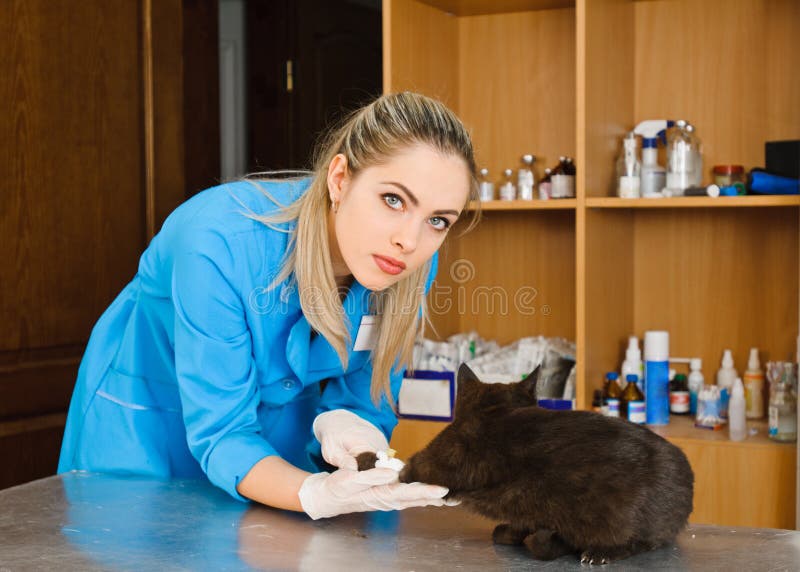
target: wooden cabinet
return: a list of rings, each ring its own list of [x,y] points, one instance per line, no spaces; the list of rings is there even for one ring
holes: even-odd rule
[[[457,231],[444,246],[431,314],[440,336],[473,329],[504,344],[526,335],[563,336],[577,341],[577,406],[586,408],[605,371],[619,367],[628,336],[650,329],[669,330],[671,355],[702,358],[705,378],[712,381],[724,348],[732,348],[737,368],[745,367],[749,347],[760,347],[762,360],[793,358],[798,330],[798,247],[800,236],[800,197],[689,198],[622,200],[613,196],[614,164],[624,134],[642,119],[685,118],[694,124],[703,144],[706,183],[714,163],[738,163],[750,168],[764,165],[764,141],[800,138],[800,49],[800,3],[780,0],[563,1],[551,0],[384,0],[384,90],[415,90],[440,98],[457,111],[472,132],[478,160],[497,180],[503,168],[516,167],[521,153],[536,153],[539,174],[564,154],[577,158],[577,197],[573,200],[489,205],[477,230],[461,237]],[[697,492],[692,522],[795,528],[796,448],[763,439],[764,430],[741,445],[726,441],[726,435],[692,429],[677,421],[663,433],[686,451],[696,472]],[[433,423],[402,421],[392,442],[404,457],[425,444],[442,426]]]

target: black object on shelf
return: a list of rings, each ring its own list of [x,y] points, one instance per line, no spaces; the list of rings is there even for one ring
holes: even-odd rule
[[[788,140],[784,141],[769,141],[765,143],[765,171],[772,174],[794,179],[800,179],[800,140]]]

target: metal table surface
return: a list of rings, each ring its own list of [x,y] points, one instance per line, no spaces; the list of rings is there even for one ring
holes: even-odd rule
[[[0,491],[0,572],[27,570],[346,570],[448,571],[453,570],[586,570],[575,557],[564,557],[548,563],[532,560],[524,548],[492,545],[493,522],[471,515],[459,507],[428,508],[346,515],[313,522],[304,515],[236,501],[204,480],[163,481],[76,472],[41,480]],[[600,570],[800,570],[800,532],[792,531],[690,525],[673,545],[602,567],[591,567]]]

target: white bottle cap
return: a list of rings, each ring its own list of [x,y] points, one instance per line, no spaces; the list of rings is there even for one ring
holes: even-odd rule
[[[760,364],[758,352],[758,348],[751,348],[748,363],[748,370],[755,371],[760,370]]]
[[[702,362],[701,358],[692,358],[690,361],[690,369],[693,371],[697,371],[701,370],[702,366]]]
[[[732,356],[731,349],[725,349],[724,352],[721,365],[722,365],[722,368],[729,369],[734,368],[734,362]]]
[[[668,361],[669,357],[669,333],[666,331],[646,331],[644,341],[644,349],[645,361],[652,361],[657,362],[664,361]]]
[[[734,383],[732,394],[734,396],[740,397],[744,398],[744,389],[743,384],[741,378],[737,377]]]

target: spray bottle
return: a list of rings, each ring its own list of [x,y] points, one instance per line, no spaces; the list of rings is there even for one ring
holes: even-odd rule
[[[639,390],[643,392],[642,375],[643,366],[641,356],[641,351],[639,347],[637,336],[630,336],[628,346],[624,360],[621,367],[621,378],[627,380],[627,375],[636,375],[636,383]]]
[[[643,137],[642,144],[642,160],[640,182],[641,197],[659,197],[666,185],[666,169],[657,163],[658,152],[657,145],[659,139],[665,141],[666,130],[674,124],[672,120],[648,120],[640,123],[634,128],[634,133]]]
[[[717,376],[716,383],[720,391],[720,411],[721,417],[726,418],[728,411],[728,404],[731,390],[738,376],[737,372],[734,368],[734,363],[730,349],[725,349],[722,360],[721,367],[718,371]]]

